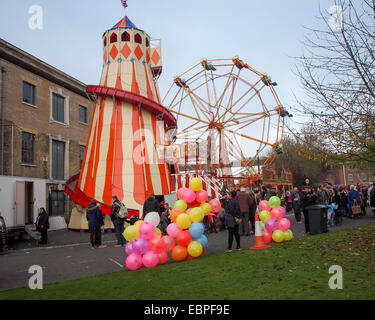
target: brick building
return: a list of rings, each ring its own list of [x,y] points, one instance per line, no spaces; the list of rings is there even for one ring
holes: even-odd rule
[[[63,191],[65,181],[73,175],[79,172],[83,158],[93,107],[92,99],[86,93],[86,85],[31,55],[0,39],[0,186],[0,210],[5,217],[8,225],[17,226],[32,223],[36,218],[39,207],[45,207],[51,215],[64,215],[70,211],[69,202]]]

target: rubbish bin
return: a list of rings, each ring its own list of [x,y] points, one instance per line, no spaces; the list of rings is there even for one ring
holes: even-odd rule
[[[328,223],[328,212],[329,206],[325,205],[314,205],[306,208],[308,212],[309,226],[311,236],[312,235],[324,233],[328,232],[327,221]]]

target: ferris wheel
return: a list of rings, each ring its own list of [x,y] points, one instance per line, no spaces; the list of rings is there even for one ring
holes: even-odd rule
[[[178,129],[176,135],[177,143],[190,142],[206,146],[207,152],[199,152],[201,157],[206,158],[209,172],[218,176],[227,176],[244,175],[257,179],[263,167],[268,166],[272,163],[276,154],[282,152],[282,144],[284,128],[284,118],[290,114],[283,108],[274,88],[277,84],[265,73],[261,73],[249,66],[237,57],[230,59],[205,59],[175,78],[162,102],[165,107],[177,117]]]

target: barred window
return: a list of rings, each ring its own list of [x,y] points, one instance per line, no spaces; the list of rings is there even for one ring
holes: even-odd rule
[[[35,105],[35,86],[31,84],[24,81],[23,84],[23,102],[33,105]]]
[[[52,119],[56,121],[63,122],[64,124],[65,120],[65,98],[57,94],[53,93],[52,94]]]
[[[22,163],[27,164],[34,164],[34,144],[35,138],[34,134],[29,133],[25,132],[22,132]]]
[[[80,105],[79,108],[79,122],[87,124],[87,108]]]

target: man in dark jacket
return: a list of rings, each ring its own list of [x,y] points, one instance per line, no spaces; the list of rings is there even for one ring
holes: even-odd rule
[[[155,212],[159,213],[160,216],[161,212],[161,208],[159,202],[156,198],[154,194],[151,194],[149,198],[147,199],[146,200],[143,207],[143,220],[144,220],[147,214],[151,212]]]
[[[49,218],[48,214],[44,208],[40,208],[40,210],[39,214],[35,223],[36,227],[36,229],[41,235],[41,239],[39,242],[39,244],[47,244],[48,239],[47,238],[47,234],[49,227]]]
[[[249,228],[250,210],[252,208],[254,200],[249,194],[245,192],[245,188],[241,188],[241,191],[238,192],[236,196],[237,201],[238,201],[242,217],[242,221],[239,227],[239,232],[240,236],[249,236],[250,234]]]
[[[93,250],[95,247],[102,248],[107,247],[103,245],[102,246],[101,228],[104,224],[104,218],[99,206],[97,206],[96,200],[92,200],[89,206],[88,205],[86,216],[90,233],[90,239]]]
[[[235,250],[240,250],[240,244],[239,225],[238,220],[241,219],[241,212],[240,207],[236,198],[236,192],[232,191],[227,197],[228,201],[226,202],[225,217],[225,223],[228,230],[228,246],[226,252],[232,252],[233,236],[235,236],[236,240],[237,246]]]
[[[305,186],[301,194],[301,205],[304,217],[305,226],[305,230],[306,234],[310,234],[309,224],[308,211],[306,208],[315,204],[317,198],[310,187],[309,186]]]
[[[118,199],[117,196],[113,196],[112,199],[113,203],[111,209],[111,213],[110,217],[113,224],[115,228],[115,232],[117,240],[117,245],[114,246],[116,247],[125,246],[125,239],[123,236],[125,219],[128,217],[122,218],[118,216],[121,207],[121,203]]]

